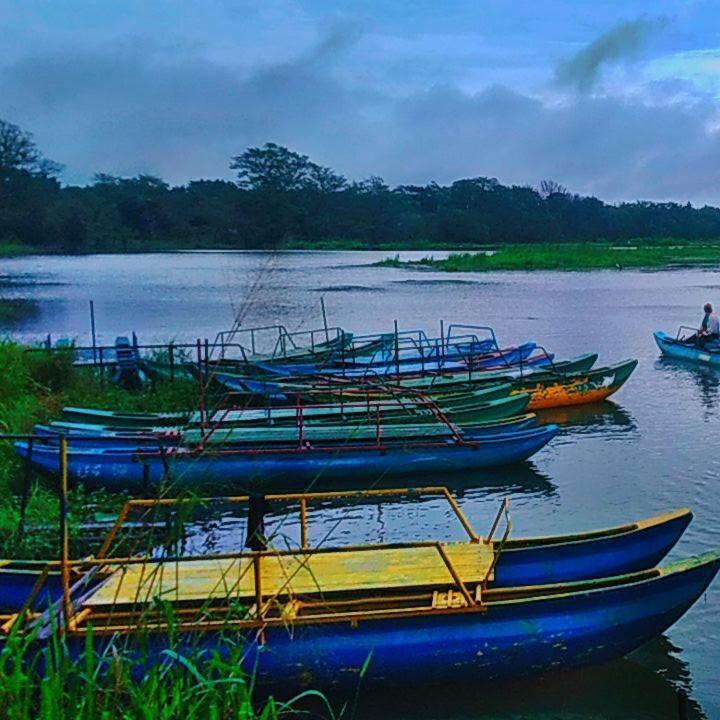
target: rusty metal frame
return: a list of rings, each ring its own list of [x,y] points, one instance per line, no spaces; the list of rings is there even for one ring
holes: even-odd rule
[[[70,572],[80,568],[89,568],[89,572],[111,572],[112,568],[151,564],[150,573],[162,572],[168,563],[229,559],[240,561],[250,560],[235,584],[252,568],[254,572],[254,606],[247,606],[252,615],[239,619],[227,618],[182,621],[192,613],[203,614],[210,606],[218,612],[231,609],[227,602],[232,596],[232,588],[225,598],[206,598],[201,601],[181,604],[176,610],[181,617],[178,628],[204,632],[228,627],[261,629],[288,621],[281,614],[270,613],[297,572],[307,564],[303,561],[270,596],[264,595],[262,585],[262,562],[265,557],[304,556],[308,559],[318,552],[374,551],[379,549],[428,547],[436,549],[449,574],[449,579],[466,601],[466,608],[433,608],[431,604],[416,604],[432,597],[423,591],[389,597],[377,592],[365,598],[334,600],[325,599],[303,602],[301,607],[306,610],[318,609],[322,612],[293,617],[292,621],[305,623],[358,622],[362,620],[470,611],[487,611],[476,588],[483,587],[491,575],[499,556],[496,551],[484,581],[473,581],[475,596],[466,585],[441,542],[435,541],[366,544],[324,548],[310,548],[308,542],[308,504],[340,498],[355,499],[426,496],[435,495],[447,501],[471,543],[483,542],[447,488],[440,485],[413,489],[383,489],[310,493],[284,493],[266,496],[269,501],[299,503],[302,548],[180,557],[166,557],[153,561],[148,556],[122,557],[106,557],[109,549],[133,509],[178,506],[199,502],[245,503],[248,499],[246,495],[191,499],[162,498],[127,500],[96,557],[74,560],[69,559],[67,527],[63,534],[61,560],[47,565],[21,613],[6,622],[8,632],[16,622],[39,616],[29,611],[32,601],[52,568],[60,568],[63,588],[62,613],[64,631],[81,635],[87,632],[86,621],[99,621],[93,631],[99,634],[138,631],[160,632],[168,625],[143,609],[135,610],[141,599],[137,597],[123,604],[115,597],[106,610],[90,608],[76,610],[71,599]],[[509,520],[501,545],[505,543],[510,531]],[[63,465],[67,470],[67,449],[65,445]],[[508,511],[505,501],[500,511]]]

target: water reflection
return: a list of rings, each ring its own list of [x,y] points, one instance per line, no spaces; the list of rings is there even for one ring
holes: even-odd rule
[[[665,358],[659,358],[655,364],[655,369],[663,371],[673,380],[680,381],[683,377],[692,379],[698,389],[701,403],[707,410],[713,410],[717,408],[720,400],[720,371],[713,368],[682,360]]]
[[[314,501],[308,507],[308,525],[311,544],[338,545],[435,539],[444,540],[461,540],[467,537],[446,499],[436,493],[405,496],[358,496]],[[487,531],[503,498],[512,495],[552,498],[556,492],[553,484],[530,464],[483,474],[481,487],[477,480],[460,477],[428,478],[424,486],[446,486],[466,511],[481,524],[474,529],[481,534]],[[242,551],[245,537],[247,510],[245,504],[232,505],[219,501],[211,504],[204,503],[191,515],[186,530],[183,550],[189,553],[214,552],[237,552]],[[295,502],[274,501],[269,505],[265,531],[276,547],[298,547],[300,540],[299,505]],[[376,484],[369,489],[389,489],[403,487],[396,483]],[[342,489],[335,483],[331,490],[336,491]],[[170,515],[162,514],[163,521]],[[158,511],[154,510],[156,522]]]
[[[678,716],[678,688],[690,692],[689,672],[686,664],[676,655],[676,648],[663,636],[628,658],[595,667],[547,674],[537,679],[488,686],[481,683],[439,688],[425,685],[413,688],[411,692],[401,692],[386,686],[364,686],[358,693],[358,700],[354,715],[355,720],[386,718],[419,720],[425,718],[456,720],[460,718],[482,718],[486,720],[536,720],[543,718],[558,720],[675,720]],[[707,717],[693,698],[688,700],[688,719],[697,720]]]
[[[554,423],[559,425],[563,428],[571,428],[574,433],[583,434],[595,434],[599,432],[612,434],[633,433],[637,431],[637,424],[630,412],[613,401],[607,400],[601,402],[585,405],[562,407],[538,412],[538,421],[543,424]]]

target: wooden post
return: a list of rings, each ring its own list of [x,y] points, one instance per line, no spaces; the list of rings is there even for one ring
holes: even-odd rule
[[[396,319],[394,322],[394,329],[395,351],[396,373],[399,380],[400,375],[399,351],[398,324],[398,321]]]
[[[96,325],[95,320],[94,301],[90,300],[89,304],[90,304],[91,333],[92,337],[93,357],[93,363],[96,364],[97,363],[96,350]]]
[[[168,351],[170,370],[170,381],[174,382],[175,373],[174,350],[174,343],[171,341],[168,346]]]
[[[21,540],[24,536],[27,508],[29,497],[32,464],[33,447],[34,437],[28,438],[28,453],[25,462],[23,482],[23,490],[21,498],[20,513],[20,517],[18,527],[18,535]]]
[[[202,351],[201,340],[198,338],[196,342],[199,384],[199,397],[198,402],[200,415],[201,437],[204,438],[206,421],[205,414],[204,391],[203,366],[202,359]]]
[[[67,439],[66,435],[61,435],[60,440],[60,515],[60,542],[61,564],[61,579],[63,596],[62,600],[64,623],[67,627],[72,612],[70,590],[69,541],[68,526],[68,454]]]
[[[307,500],[301,497],[300,502],[301,530],[301,545],[302,549],[307,549],[308,545],[307,522]]]
[[[328,326],[324,296],[321,296],[320,300],[323,319],[323,323],[326,339],[329,343],[329,335]]]

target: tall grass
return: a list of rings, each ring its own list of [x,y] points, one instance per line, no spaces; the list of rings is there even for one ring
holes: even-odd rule
[[[29,434],[35,424],[58,418],[65,404],[133,411],[184,410],[197,405],[197,386],[188,382],[160,383],[142,392],[136,393],[125,391],[91,369],[74,367],[72,351],[62,352],[31,351],[9,340],[0,340],[0,433]],[[55,553],[58,541],[54,532],[18,533],[21,499],[27,469],[9,442],[0,440],[0,557],[42,558]],[[27,508],[26,525],[56,525],[59,513],[57,494],[51,482],[33,475]],[[70,498],[71,525],[93,520],[96,512],[116,512],[124,501],[124,497],[101,492],[89,493],[74,489]]]
[[[238,636],[228,632],[215,634],[212,650],[203,649],[192,641],[174,642],[165,637],[144,637],[140,631],[129,641],[116,637],[100,643],[90,628],[84,640],[73,638],[69,640],[55,628],[41,645],[33,633],[11,632],[0,649],[0,704],[5,720],[271,720],[312,710],[312,716],[335,717],[332,708],[322,694],[307,690],[285,701],[256,692],[256,678],[243,669],[245,646]],[[168,646],[150,663],[142,648],[154,639]]]

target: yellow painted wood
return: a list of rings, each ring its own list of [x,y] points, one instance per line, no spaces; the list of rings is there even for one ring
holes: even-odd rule
[[[309,555],[263,556],[261,582],[263,595],[299,596],[343,592],[363,593],[390,589],[435,586],[453,586],[453,578],[436,547],[427,546],[408,548],[383,548],[334,552],[318,551]],[[116,603],[146,603],[157,597],[172,601],[200,601],[225,598],[255,598],[253,563],[249,558],[185,560],[169,563],[155,562],[132,565],[117,570],[95,594],[84,602],[86,606],[94,607]],[[483,581],[492,563],[494,546],[482,543],[448,543],[444,548],[453,566],[466,585]]]

